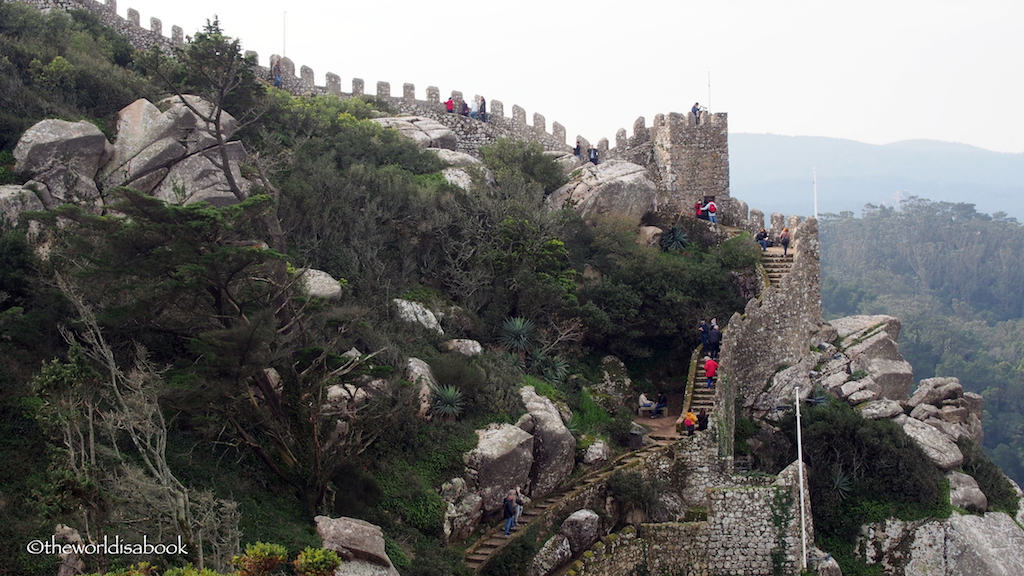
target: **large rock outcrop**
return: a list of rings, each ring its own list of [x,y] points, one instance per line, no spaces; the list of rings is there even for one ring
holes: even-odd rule
[[[534,437],[520,428],[509,424],[500,424],[476,431],[479,437],[478,445],[463,456],[472,481],[467,483],[475,485],[477,494],[482,498],[482,505],[486,514],[500,510],[502,501],[510,490],[527,485],[533,465]]]
[[[332,518],[318,515],[315,519],[318,534],[323,544],[323,548],[337,552],[345,562],[335,574],[346,576],[364,575],[369,576],[398,576],[398,573],[385,551],[385,543],[382,530],[379,526],[357,519],[344,517]]]
[[[551,400],[537,394],[532,386],[525,386],[519,390],[531,421],[530,426],[534,438],[533,447],[533,464],[530,474],[531,484],[530,493],[534,498],[549,493],[571,474],[575,461],[576,440],[563,423],[559,410]]]
[[[401,116],[399,117],[390,117],[378,118],[371,120],[381,125],[398,131],[401,135],[413,140],[422,148],[439,148],[451,150],[455,150],[457,142],[455,133],[447,127],[433,119],[419,116]]]
[[[983,516],[954,514],[947,520],[926,522],[907,522],[890,519],[885,522],[864,527],[858,547],[870,564],[881,564],[885,574],[914,575],[941,575],[1004,576],[1024,574],[1024,533],[1007,514],[990,512]]]
[[[657,186],[644,167],[619,160],[611,160],[597,165],[586,163],[574,172],[575,178],[548,196],[548,204],[554,208],[560,208],[565,205],[571,205],[576,213],[587,219],[598,215],[609,214],[635,219],[639,223],[640,218],[648,212],[656,211],[658,194]]]
[[[94,125],[86,121],[70,122],[62,120],[48,119],[39,122],[27,130],[16,145],[14,152],[16,171],[30,174],[32,179],[26,186],[36,191],[45,208],[52,208],[63,203],[78,203],[86,205],[101,203],[99,190],[94,179],[100,167],[112,155],[112,148],[101,131]]]

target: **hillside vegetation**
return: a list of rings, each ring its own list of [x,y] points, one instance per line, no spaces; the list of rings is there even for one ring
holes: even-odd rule
[[[172,59],[132,52],[84,14],[43,13],[0,1],[2,177],[20,184],[10,154],[22,130],[45,118],[84,119],[109,128],[117,110],[143,95],[204,94],[244,123],[239,134],[251,156],[242,171],[256,183],[250,199],[230,207],[169,204],[127,188],[104,190],[107,209],[99,214],[75,205],[1,224],[0,240],[0,435],[3,574],[54,574],[56,559],[25,553],[26,541],[48,538],[57,523],[69,524],[94,541],[106,535],[182,534],[189,543],[203,544],[206,556],[162,559],[167,566],[191,562],[224,571],[245,542],[277,542],[292,555],[317,542],[311,521],[313,514],[352,515],[384,526],[389,555],[404,575],[463,574],[459,551],[442,547],[440,484],[463,470],[462,454],[476,444],[474,430],[492,422],[514,422],[524,410],[517,390],[531,374],[538,389],[565,401],[579,416],[576,432],[625,441],[629,418],[611,418],[582,391],[603,356],[615,353],[644,383],[672,387],[697,341],[698,317],[728,317],[744,305],[730,274],[753,267],[758,251],[748,237],[716,244],[693,230],[679,251],[661,252],[636,245],[634,225],[612,219],[588,226],[570,211],[548,211],[542,200],[562,181],[558,167],[537,145],[505,139],[481,151],[493,183],[480,170],[471,191],[447,183],[440,158],[367,119],[390,111],[373,98],[292,97],[255,80],[235,41],[213,21]],[[391,306],[398,296],[444,311],[445,338],[473,338],[485,344],[485,352],[471,359],[439,353],[440,336],[400,321]],[[417,418],[417,390],[401,376],[410,356],[429,361],[442,387],[456,390],[432,420]],[[375,381],[384,383],[360,409],[344,414],[344,428],[322,400],[332,385],[351,392]],[[341,281],[344,293],[339,301],[308,299],[299,288],[302,268],[322,269]],[[30,219],[49,243],[44,260],[26,233]],[[115,569],[123,559],[90,556],[88,570]],[[588,265],[601,279],[583,280]]]
[[[984,447],[1001,469],[1019,483],[1024,483],[1024,300],[1020,297],[1024,288],[1024,228],[1013,218],[978,213],[972,204],[940,202],[914,198],[895,209],[868,205],[860,219],[849,212],[825,215],[821,222],[822,262],[822,294],[825,311],[831,317],[855,314],[890,314],[901,319],[900,351],[913,366],[916,380],[942,375],[958,377],[966,390],[985,396]]]

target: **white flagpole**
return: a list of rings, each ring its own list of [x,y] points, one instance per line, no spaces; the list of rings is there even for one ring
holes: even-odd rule
[[[817,220],[818,216],[818,198],[816,182],[816,168],[812,168],[812,177],[814,200],[814,216]]]

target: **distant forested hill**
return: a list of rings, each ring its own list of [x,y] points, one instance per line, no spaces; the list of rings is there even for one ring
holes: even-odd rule
[[[819,213],[851,211],[858,215],[866,203],[887,203],[895,197],[919,196],[939,201],[972,203],[979,211],[992,214],[1002,212],[1024,221],[1024,155],[994,152],[967,145],[925,140],[912,140],[883,145],[871,145],[844,139],[763,134],[730,134],[731,194],[766,212],[807,215],[813,214],[812,168],[817,168]]]
[[[965,389],[985,396],[984,446],[999,466],[1019,483],[1024,481],[1024,297],[1024,228],[1013,219],[994,217],[976,211],[973,206],[911,198],[896,209],[886,207],[867,210],[860,219],[848,214],[821,218],[822,263],[822,296],[827,318],[857,314],[892,314],[903,322],[899,351],[913,364],[916,380],[936,376],[958,376]]]

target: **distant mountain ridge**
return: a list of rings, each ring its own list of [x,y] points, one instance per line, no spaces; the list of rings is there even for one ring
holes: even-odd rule
[[[925,140],[909,140],[883,145],[875,145],[837,138],[764,134],[730,133],[729,138],[730,164],[730,194],[767,213],[776,212],[806,216],[814,213],[812,169],[817,168],[818,213],[852,211],[859,216],[865,204],[892,203],[893,198],[914,195],[936,201],[975,203],[977,211],[992,214],[1001,211],[1024,222],[1024,155],[995,152],[964,144]]]

